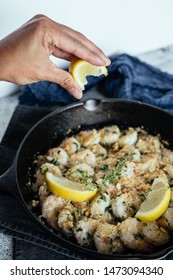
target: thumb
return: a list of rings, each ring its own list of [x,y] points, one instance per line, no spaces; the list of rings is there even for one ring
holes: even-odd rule
[[[76,98],[79,99],[82,97],[82,91],[78,86],[74,79],[73,78],[70,73],[64,70],[60,69],[55,65],[52,66],[50,70],[48,74],[47,72],[48,78],[48,80],[58,84],[64,88],[71,94]]]

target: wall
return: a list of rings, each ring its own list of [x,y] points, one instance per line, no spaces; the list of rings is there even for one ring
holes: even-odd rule
[[[1,0],[0,9],[0,39],[15,29],[34,15],[38,13],[42,13],[57,21],[76,29],[84,34],[96,43],[100,47],[102,48],[107,55],[117,52],[125,52],[134,55],[161,47],[169,45],[173,43],[173,33],[172,29],[173,25],[173,1],[169,0],[95,0],[87,0],[85,1],[79,0]],[[64,64],[58,61],[62,67]]]

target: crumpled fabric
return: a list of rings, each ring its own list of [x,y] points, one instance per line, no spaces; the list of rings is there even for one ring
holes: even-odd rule
[[[110,56],[112,64],[108,67],[108,77],[102,76],[97,78],[90,76],[88,79],[88,83],[84,92],[86,95],[88,90],[97,85],[100,93],[106,98],[118,98],[136,100],[157,106],[169,112],[173,113],[173,75],[164,72],[155,67],[143,62],[136,58],[126,54]],[[48,81],[42,81],[36,83],[30,84],[22,87],[22,93],[19,99],[19,103],[25,105],[37,105],[41,106],[60,105],[67,105],[78,101],[59,85]]]

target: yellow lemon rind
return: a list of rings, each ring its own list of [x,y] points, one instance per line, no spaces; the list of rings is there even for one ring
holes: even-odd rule
[[[171,195],[171,191],[170,188],[168,188],[163,199],[157,207],[152,210],[147,211],[144,213],[139,209],[135,216],[137,218],[141,220],[142,221],[148,222],[152,222],[158,219],[166,210],[169,204],[170,199]],[[144,200],[144,203],[147,203],[147,198],[145,202]],[[164,204],[163,202],[164,200]]]
[[[69,70],[70,73],[80,88],[83,90],[85,89],[85,86],[88,82],[86,78],[88,76],[94,76],[98,77],[102,75],[108,76],[108,71],[106,66],[96,66],[89,63],[83,60],[79,59],[75,59],[70,65]],[[83,71],[82,75],[79,74],[81,70],[81,72]]]
[[[91,190],[86,190],[80,189],[82,190],[77,189],[73,189],[66,187],[58,185],[54,182],[53,183],[51,179],[52,177],[52,173],[51,176],[49,172],[47,172],[46,176],[46,180],[48,188],[50,192],[67,200],[78,202],[89,200],[97,193],[97,189]],[[73,182],[66,179],[63,180],[67,183],[68,182],[74,184],[74,183],[77,185],[75,186],[80,186],[84,188],[85,188],[85,186],[81,184]],[[64,181],[62,180],[64,179],[60,178],[58,179]]]

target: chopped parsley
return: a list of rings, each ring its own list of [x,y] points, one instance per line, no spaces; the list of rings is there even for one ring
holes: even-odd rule
[[[47,166],[45,169],[41,169],[40,172],[43,176],[44,175],[49,171]]]
[[[101,166],[100,170],[103,171],[108,171],[109,168],[107,164],[105,164]]]
[[[111,174],[107,174],[103,175],[102,179],[105,181],[108,181],[112,183],[117,179],[120,179],[121,177],[122,171],[124,167],[126,167],[127,160],[129,160],[129,156],[132,157],[129,155],[125,156],[122,156],[114,166],[113,170]]]
[[[56,166],[60,164],[59,163],[58,159],[54,158],[49,162]]]

